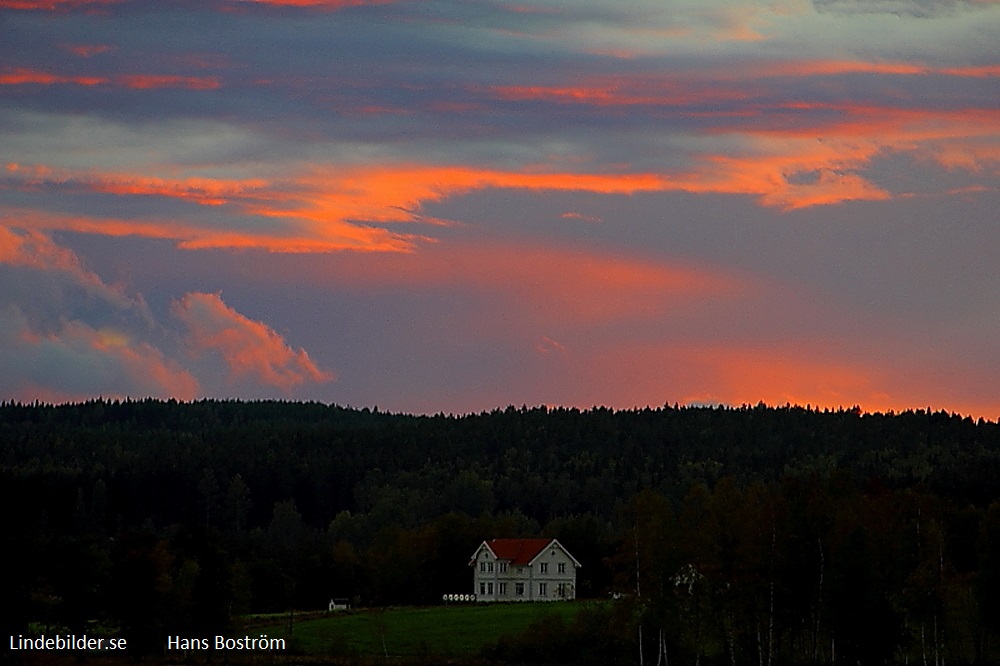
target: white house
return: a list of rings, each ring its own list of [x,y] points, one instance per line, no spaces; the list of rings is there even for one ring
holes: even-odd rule
[[[474,576],[473,591],[478,601],[549,601],[574,599],[576,595],[576,574],[580,564],[556,539],[542,538],[508,539],[485,540],[473,555],[468,565],[473,566]]]

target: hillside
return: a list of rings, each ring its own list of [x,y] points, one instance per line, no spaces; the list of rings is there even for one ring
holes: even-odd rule
[[[580,560],[579,593],[586,598],[643,589],[643,618],[675,629],[667,640],[676,650],[746,656],[756,645],[819,658],[830,638],[843,641],[842,654],[916,649],[928,654],[928,627],[940,626],[932,649],[950,651],[953,663],[996,655],[1000,616],[1000,425],[939,412],[883,414],[758,406],[741,408],[669,407],[631,411],[524,408],[461,416],[414,416],[307,403],[208,401],[193,403],[149,400],[56,405],[0,405],[0,499],[13,510],[3,540],[19,576],[5,579],[3,621],[11,633],[45,628],[127,635],[137,650],[156,651],[166,632],[224,630],[237,614],[323,608],[331,596],[349,597],[358,606],[435,603],[442,593],[469,589],[468,557],[483,538],[543,534],[557,537]],[[884,644],[872,647],[851,637],[883,620]],[[705,588],[697,605],[679,593],[682,578],[690,591]]]

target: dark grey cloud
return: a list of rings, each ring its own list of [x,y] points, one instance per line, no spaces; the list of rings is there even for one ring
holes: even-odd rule
[[[818,11],[857,14],[876,14],[883,13],[920,18],[932,18],[953,13],[959,11],[971,11],[984,8],[985,3],[974,0],[813,0],[814,5]]]

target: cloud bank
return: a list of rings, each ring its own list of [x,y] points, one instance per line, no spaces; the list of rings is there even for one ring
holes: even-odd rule
[[[996,417],[1000,405],[986,378],[1000,367],[993,339],[1000,333],[996,219],[1000,198],[1000,116],[996,113],[1000,4],[961,0],[708,0],[612,2],[601,0],[456,1],[224,0],[177,4],[135,0],[0,0],[5,39],[0,41],[0,303],[6,339],[31,363],[8,357],[2,395],[12,398],[134,394],[303,398],[422,411],[487,409],[507,403],[643,405],[677,401],[794,401],[887,409],[934,406]]]

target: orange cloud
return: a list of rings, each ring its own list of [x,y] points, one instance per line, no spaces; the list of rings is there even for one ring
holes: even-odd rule
[[[800,77],[862,73],[911,76],[932,75],[945,75],[958,77],[987,78],[1000,76],[1000,65],[945,67],[933,67],[925,64],[905,62],[880,62],[824,60],[805,60],[803,61],[785,61],[749,64],[738,67],[739,71],[757,78],[788,76],[796,76]],[[728,75],[720,72],[721,77],[732,78],[732,74]]]
[[[729,193],[755,195],[761,204],[787,210],[859,200],[886,200],[894,195],[865,178],[862,172],[876,156],[889,153],[908,153],[919,159],[929,157],[946,167],[982,172],[998,164],[995,138],[1000,132],[1000,116],[991,108],[930,109],[881,107],[872,105],[819,102],[764,102],[739,88],[711,84],[714,74],[692,86],[687,83],[690,74],[665,79],[644,75],[636,77],[592,78],[577,86],[498,87],[491,90],[499,97],[510,101],[537,100],[602,107],[645,105],[670,107],[670,114],[710,120],[700,133],[704,137],[730,137],[739,148],[722,153],[698,152],[696,141],[688,151],[694,166],[660,175],[660,189],[707,193]],[[750,77],[864,72],[906,74],[946,73],[958,76],[993,76],[993,67],[935,69],[911,64],[820,61],[800,63],[778,63],[772,68],[737,67],[737,73],[717,75],[719,80],[749,73]],[[717,110],[703,108],[706,102],[740,101]]]
[[[115,78],[115,82],[127,88],[143,90],[166,88],[184,88],[194,90],[212,90],[220,88],[222,84],[218,79],[211,77],[182,76],[177,75],[127,75]]]
[[[116,237],[136,236],[177,241],[178,247],[185,249],[259,249],[279,253],[324,253],[340,251],[406,252],[412,249],[413,237],[395,233],[376,227],[358,227],[345,223],[341,225],[348,231],[339,235],[331,231],[325,238],[308,236],[308,231],[297,229],[264,229],[252,231],[234,231],[181,223],[174,219],[164,219],[140,221],[117,218],[58,214],[29,209],[0,209],[0,220],[24,228],[39,230],[62,230]]]
[[[600,106],[660,105],[681,106],[714,102],[748,100],[753,98],[753,80],[781,77],[803,78],[849,74],[903,75],[907,76],[938,75],[971,78],[990,78],[1000,76],[1000,65],[941,67],[905,62],[872,62],[843,60],[806,60],[802,61],[752,61],[737,64],[724,70],[698,70],[660,75],[636,74],[609,76],[587,76],[566,85],[494,86],[486,90],[496,98],[508,101],[540,100],[561,103]],[[734,82],[740,83],[742,87],[731,87]]]
[[[78,217],[57,217],[47,224],[42,216],[32,215],[30,224],[117,235],[130,233],[178,239],[184,248],[232,247],[237,248],[261,247],[278,252],[325,252],[344,249],[399,252],[411,250],[415,236],[391,232],[370,223],[408,222],[419,218],[421,204],[476,189],[497,188],[578,191],[626,194],[667,189],[664,179],[653,174],[597,174],[508,172],[467,167],[448,167],[408,164],[388,166],[341,169],[315,167],[300,176],[276,181],[193,178],[169,179],[118,174],[78,173],[35,166],[11,165],[7,170],[24,185],[36,187],[48,184],[76,185],[94,191],[125,196],[167,196],[205,205],[232,205],[241,213],[269,217],[282,222],[283,226],[251,233],[225,229],[202,228],[173,221],[161,224]]]
[[[190,347],[198,354],[210,351],[220,352],[233,378],[251,378],[263,384],[287,391],[306,382],[326,382],[333,379],[333,375],[318,368],[303,349],[292,350],[278,333],[263,323],[249,319],[226,305],[218,294],[190,293],[172,305],[172,313],[188,326]]]
[[[75,255],[70,251],[55,245],[46,235],[33,231],[26,231],[19,233],[7,227],[0,226],[0,263],[46,270],[54,269],[73,272],[79,269],[79,263]]]
[[[601,218],[597,216],[588,215],[573,211],[568,211],[561,214],[560,218],[564,219],[579,220],[594,223],[600,223],[604,221]]]
[[[918,110],[868,106],[794,103],[750,110],[761,122],[718,122],[703,131],[706,148],[700,151],[697,139],[688,144],[690,165],[663,173],[627,171],[628,165],[616,165],[613,173],[565,172],[538,165],[510,171],[471,166],[406,163],[346,166],[307,165],[276,178],[231,179],[196,176],[168,178],[154,175],[71,171],[41,166],[8,164],[6,186],[39,191],[50,185],[75,187],[124,197],[141,196],[171,197],[201,205],[224,206],[233,214],[270,218],[274,223],[228,228],[224,221],[211,225],[179,220],[128,222],[116,219],[30,214],[18,226],[61,228],[114,235],[133,234],[176,239],[183,248],[262,248],[277,252],[326,252],[340,250],[407,252],[423,239],[415,234],[392,231],[380,225],[428,221],[420,212],[423,205],[476,190],[502,188],[538,191],[574,191],[625,195],[643,192],[681,191],[704,194],[741,194],[755,197],[760,204],[788,210],[853,201],[883,201],[897,195],[867,179],[864,172],[875,157],[895,153],[933,161],[948,168],[995,174],[1000,156],[994,137],[1000,134],[1000,116],[988,109]],[[733,147],[722,152],[717,146],[731,143]]]
[[[25,165],[10,163],[6,168],[11,175],[26,186],[35,187],[50,185],[70,185],[101,193],[134,196],[161,196],[186,200],[202,205],[222,205],[233,199],[252,196],[254,192],[267,187],[268,181],[261,179],[219,179],[196,177],[170,179],[139,174],[125,174],[94,172],[79,172],[40,165]]]
[[[89,183],[93,191],[117,195],[138,196],[161,196],[187,200],[197,204],[215,206],[222,205],[234,199],[246,196],[266,186],[267,182],[262,179],[227,180],[203,178],[166,179],[151,177],[115,175],[101,175]]]
[[[696,89],[682,86],[676,80],[659,77],[631,76],[591,80],[575,86],[493,86],[489,91],[498,98],[508,101],[543,100],[564,103],[604,106],[657,105],[684,106],[699,103],[741,100],[748,98],[747,93],[735,89],[715,88]]]
[[[747,194],[757,196],[761,204],[780,208],[787,211],[819,205],[827,205],[860,200],[887,200],[893,196],[890,192],[873,184],[858,174],[848,171],[862,166],[880,151],[877,145],[844,148],[843,152],[833,150],[833,155],[817,155],[807,149],[791,145],[787,154],[767,155],[755,155],[739,158],[712,156],[705,158],[708,163],[696,176],[690,178],[683,189],[693,192]]]
[[[1000,115],[983,109],[960,109],[948,111],[923,111],[861,106],[840,106],[837,118],[784,126],[780,123],[747,129],[738,125],[716,131],[744,138],[741,153],[695,155],[699,162],[693,169],[674,178],[679,188],[694,192],[751,194],[758,197],[761,204],[787,210],[854,200],[886,200],[894,195],[867,180],[861,173],[876,156],[893,153],[906,154],[918,159],[932,159],[946,167],[982,171],[997,163],[995,145],[990,138],[1000,133]]]
[[[274,228],[251,232],[206,228],[177,221],[128,223],[120,220],[65,216],[28,215],[22,225],[45,228],[63,228],[114,235],[132,234],[178,239],[182,248],[232,247],[237,248],[262,247],[280,252],[324,252],[341,249],[381,251],[409,251],[416,237],[391,232],[370,223],[407,222],[420,219],[419,210],[422,204],[477,189],[508,188],[547,191],[584,191],[611,194],[625,194],[672,189],[667,180],[653,173],[611,174],[510,172],[469,167],[409,164],[345,169],[315,167],[298,176],[276,181],[257,179],[164,178],[124,174],[76,172],[40,166],[10,164],[7,169],[11,177],[23,187],[37,190],[48,185],[68,185],[120,196],[161,196],[175,198],[203,205],[229,205],[241,213],[269,217],[282,222]]]
[[[1000,142],[987,143],[983,141],[967,140],[961,140],[942,143],[933,147],[931,157],[942,166],[950,170],[962,170],[975,173],[991,173],[995,175],[1000,175]]]
[[[406,221],[413,217],[409,211],[418,209],[423,202],[441,200],[455,194],[486,188],[506,188],[542,191],[583,191],[607,194],[629,194],[667,189],[663,176],[649,173],[606,174],[498,171],[467,166],[444,166],[411,164],[383,166],[362,166],[350,169],[316,168],[292,182],[287,196],[277,200],[278,205],[260,208],[260,214],[285,215],[293,212],[301,217],[319,222],[350,219],[378,221]]]

